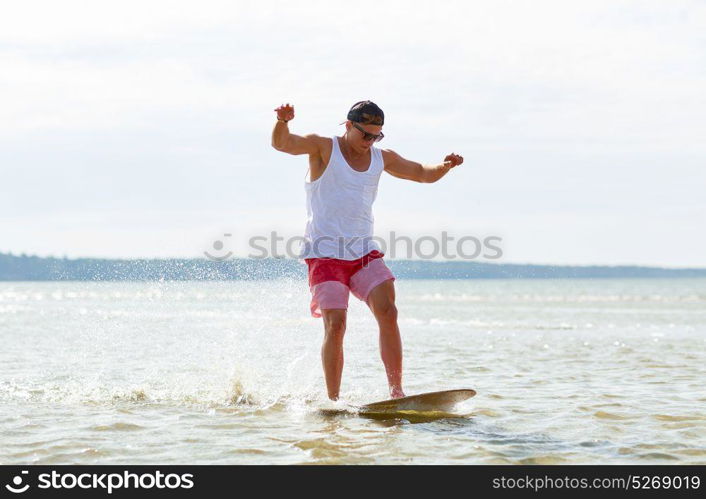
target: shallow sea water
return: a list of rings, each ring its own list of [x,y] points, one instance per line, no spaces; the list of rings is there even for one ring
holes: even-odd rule
[[[0,282],[0,464],[705,464],[706,452],[706,279],[601,280],[400,280],[396,281],[399,315],[405,351],[405,389],[408,394],[456,388],[474,388],[479,394],[457,408],[458,417],[421,422],[402,419],[379,421],[348,415],[333,417],[320,414],[319,409],[327,406],[320,362],[321,321],[308,316],[308,290],[304,281],[167,282],[127,283],[105,282]],[[377,327],[367,308],[352,297],[346,339],[342,397],[352,405],[387,399],[385,376],[377,348]]]

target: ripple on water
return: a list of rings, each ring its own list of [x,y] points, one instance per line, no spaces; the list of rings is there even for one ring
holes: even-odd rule
[[[98,457],[111,454],[108,449],[98,449],[93,447],[76,449],[80,446],[80,442],[67,442],[63,444],[46,446],[43,448],[32,449],[10,454],[10,457],[19,458],[33,457],[36,459],[49,459],[53,460],[62,457]]]
[[[671,460],[669,461],[679,460],[678,456],[661,452],[650,452],[652,453],[638,454],[636,456],[637,458],[645,460]]]
[[[606,447],[612,444],[609,443],[611,442],[605,441],[596,440],[593,440],[589,441],[584,441],[579,443],[580,446],[586,448],[597,448]]]
[[[653,415],[652,417],[657,420],[661,421],[672,422],[699,421],[706,421],[706,417],[704,416],[694,415],[680,416],[663,414]]]
[[[304,440],[294,443],[293,446],[309,453],[313,459],[318,459],[343,458],[350,452],[346,449],[343,449],[338,445],[331,444],[324,439],[314,439],[310,440]]]
[[[110,425],[95,425],[88,428],[93,431],[116,431],[120,432],[135,431],[146,429],[147,428],[136,424],[128,423],[117,422]]]
[[[564,464],[570,461],[564,458],[559,456],[546,455],[544,456],[538,456],[527,458],[521,459],[516,463],[524,465],[549,465]]]
[[[687,430],[696,428],[693,422],[673,422],[671,423],[663,423],[662,428],[669,430]]]
[[[488,408],[480,408],[475,410],[471,413],[467,415],[468,417],[477,416],[483,416],[495,418],[502,416],[502,413]]]
[[[622,414],[612,413],[604,411],[599,411],[594,412],[593,416],[598,419],[615,420],[626,420],[635,419],[635,416],[633,416]]]
[[[268,453],[267,451],[261,449],[249,448],[240,448],[236,449],[232,449],[225,452],[228,454],[239,455],[243,454],[260,455],[264,455]]]
[[[111,455],[110,451],[103,451],[91,448],[87,449],[83,449],[77,452],[71,452],[52,454],[45,457],[40,457],[36,459],[34,464],[44,465],[55,464],[77,464],[85,461],[91,463],[92,463],[97,459]]]
[[[706,456],[706,449],[704,448],[693,448],[689,449],[681,449],[673,452],[676,454],[691,456]]]

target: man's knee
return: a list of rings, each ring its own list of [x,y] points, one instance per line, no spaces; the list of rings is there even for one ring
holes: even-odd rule
[[[393,323],[397,321],[398,311],[394,301],[390,300],[387,300],[383,302],[375,305],[374,310],[374,314],[376,318],[379,322],[388,323]]]
[[[325,331],[326,336],[335,339],[342,339],[346,328],[346,318],[345,311],[341,312],[338,311],[325,313],[323,315]]]

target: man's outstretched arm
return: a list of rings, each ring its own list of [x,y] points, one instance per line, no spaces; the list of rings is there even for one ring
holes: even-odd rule
[[[290,133],[288,126],[288,122],[294,118],[294,110],[293,106],[286,104],[276,108],[277,118],[272,134],[272,147],[279,151],[295,155],[307,154],[312,155],[317,154],[319,150],[321,139],[318,135],[312,134],[301,136]]]
[[[463,157],[454,153],[447,155],[442,163],[434,165],[426,165],[408,160],[391,150],[383,150],[383,155],[385,166],[385,171],[396,177],[423,183],[430,183],[435,182],[441,178],[453,168],[463,163]]]

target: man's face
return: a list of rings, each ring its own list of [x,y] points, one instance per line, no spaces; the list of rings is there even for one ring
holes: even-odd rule
[[[375,137],[381,134],[383,126],[366,124],[348,121],[346,125],[350,145],[357,150],[362,151],[369,149],[375,142]]]

